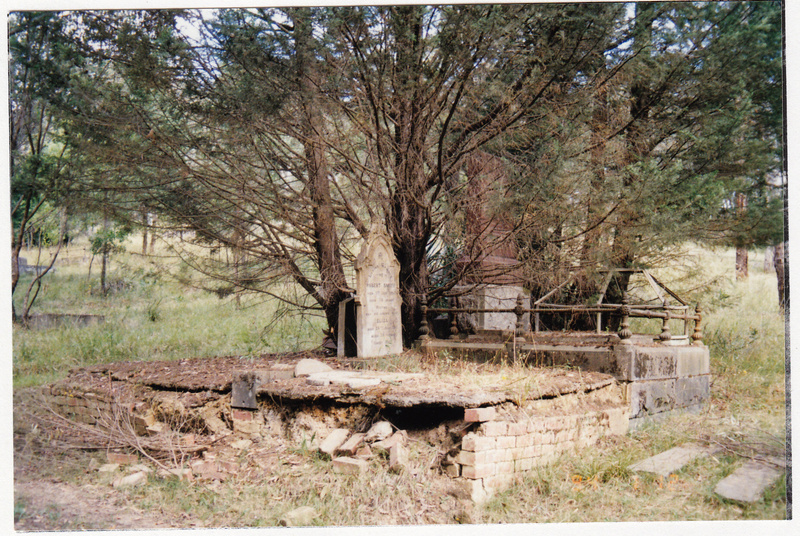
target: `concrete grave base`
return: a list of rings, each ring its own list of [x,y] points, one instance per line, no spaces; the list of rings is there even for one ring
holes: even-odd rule
[[[333,370],[298,377],[300,358],[288,363],[268,358],[242,360],[234,357],[169,362],[119,363],[75,369],[67,379],[51,385],[46,394],[51,409],[77,422],[108,428],[119,422],[129,422],[136,434],[150,439],[162,433],[191,434],[193,448],[183,447],[187,452],[224,437],[238,438],[231,445],[280,437],[322,451],[334,464],[333,471],[362,472],[368,467],[362,458],[385,449],[392,470],[401,472],[408,462],[405,437],[436,437],[447,456],[440,460],[440,470],[466,487],[472,500],[482,502],[533,468],[552,462],[561,454],[596,444],[601,438],[628,432],[628,408],[622,387],[608,374],[551,369],[530,369],[524,378],[529,387],[521,391],[504,388],[508,381],[499,374],[485,378],[487,385],[478,386],[458,378],[428,377],[419,374],[348,370],[345,362],[329,359],[325,361]],[[248,399],[244,408],[231,407],[233,383],[244,376],[253,380],[254,409]],[[379,437],[368,427],[380,417],[386,430]],[[213,465],[213,478],[222,478],[218,465]]]
[[[703,407],[710,395],[710,364],[709,351],[706,346],[677,342],[665,346],[650,337],[635,335],[629,344],[621,344],[617,336],[613,334],[579,333],[529,333],[524,337],[514,337],[513,330],[496,333],[494,338],[474,336],[461,340],[429,340],[422,350],[434,356],[445,351],[458,357],[486,361],[512,361],[540,367],[567,367],[612,375],[622,385],[633,425],[637,425],[647,419],[665,415],[677,411],[693,411]]]

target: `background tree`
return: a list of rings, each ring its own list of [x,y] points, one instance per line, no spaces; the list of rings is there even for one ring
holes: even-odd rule
[[[649,266],[663,261],[671,246],[690,240],[743,238],[753,244],[774,240],[775,195],[772,176],[780,159],[780,66],[778,5],[767,3],[654,3],[631,8],[624,4],[558,5],[488,5],[249,9],[212,11],[72,12],[62,31],[65,47],[78,55],[61,107],[70,154],[81,155],[81,204],[120,223],[141,224],[143,212],[155,215],[152,232],[191,231],[171,244],[190,266],[214,278],[200,282],[222,296],[241,291],[279,297],[295,307],[319,309],[333,329],[339,301],[353,292],[347,284],[358,243],[375,221],[388,228],[401,269],[402,314],[406,344],[416,337],[422,295],[433,300],[452,290],[470,263],[454,262],[471,248],[467,224],[470,205],[481,199],[488,212],[509,221],[534,295],[571,273],[577,278],[560,299],[580,303],[597,292],[601,267]],[[477,169],[487,162],[501,171],[507,185],[488,197],[476,194]],[[746,192],[749,211],[737,215],[728,205],[736,192]],[[624,275],[614,284],[609,300],[616,301],[628,285]],[[201,32],[198,38],[181,31],[188,22]],[[430,263],[433,252],[446,262]]]
[[[57,142],[61,121],[55,103],[65,95],[71,62],[65,53],[61,38],[64,22],[62,17],[53,13],[13,13],[9,17],[9,143],[12,234],[12,298],[17,289],[20,276],[19,257],[26,235],[35,231],[30,226],[37,217],[42,220],[43,212],[63,210],[66,215],[66,200],[71,178],[70,157],[65,146]],[[22,303],[22,310],[18,312],[12,301],[12,313],[14,320],[26,321],[41,288],[42,278],[52,269],[63,241],[64,228],[56,237],[47,237],[58,247],[42,268],[35,271]],[[37,244],[43,247],[45,238],[39,231]]]

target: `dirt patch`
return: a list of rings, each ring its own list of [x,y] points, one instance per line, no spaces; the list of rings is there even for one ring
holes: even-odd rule
[[[187,514],[176,516],[160,512],[144,511],[125,503],[125,496],[105,486],[97,485],[86,485],[80,486],[64,482],[31,480],[15,476],[15,515],[14,524],[15,530],[22,531],[102,530],[131,530],[203,527],[203,525]]]

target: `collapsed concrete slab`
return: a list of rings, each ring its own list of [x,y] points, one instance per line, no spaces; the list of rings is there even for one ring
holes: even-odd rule
[[[465,377],[346,370],[346,363],[329,360],[331,378],[372,379],[379,383],[356,385],[349,381],[309,382],[311,376],[289,377],[285,358],[241,359],[228,358],[189,360],[175,363],[118,363],[78,369],[49,388],[52,409],[75,420],[101,427],[118,420],[142,421],[141,434],[159,423],[175,432],[191,433],[198,453],[206,442],[229,436],[258,441],[277,433],[325,451],[332,458],[346,453],[361,461],[369,456],[360,439],[342,448],[349,435],[366,434],[373,423],[384,420],[390,434],[395,429],[417,431],[446,427],[441,448],[449,455],[441,460],[442,472],[458,480],[475,501],[481,502],[532,468],[549,463],[562,453],[595,444],[601,437],[627,433],[628,407],[620,384],[609,374],[552,368],[521,369],[513,380],[498,372]],[[396,432],[390,437],[372,445],[371,450],[385,450],[398,471],[405,465],[405,432]],[[252,381],[254,408],[232,408],[232,385],[237,378]],[[335,458],[338,471],[364,471],[365,463]],[[335,416],[323,425],[309,416],[327,414]],[[322,438],[335,437],[323,445]]]

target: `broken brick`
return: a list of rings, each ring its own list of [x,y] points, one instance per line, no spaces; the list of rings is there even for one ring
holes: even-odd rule
[[[349,430],[345,428],[338,428],[332,431],[319,446],[319,451],[332,457],[337,448],[339,448],[345,441],[350,434]]]
[[[348,457],[338,457],[333,459],[333,465],[334,471],[338,473],[359,474],[363,473],[366,469],[368,465],[367,461],[363,459],[356,459]]]
[[[496,418],[496,409],[493,407],[486,407],[484,408],[466,408],[464,420],[467,422],[482,422],[491,421]]]
[[[352,456],[356,454],[363,442],[365,435],[364,433],[354,433],[346,442],[336,449],[336,453],[340,453],[348,456]]]
[[[129,454],[114,452],[108,452],[107,455],[108,462],[114,464],[119,464],[121,465],[134,463],[138,462],[139,458],[137,454]]]

